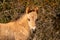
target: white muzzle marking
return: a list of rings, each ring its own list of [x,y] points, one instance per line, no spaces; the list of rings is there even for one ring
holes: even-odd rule
[[[36,26],[32,27],[30,27],[31,30],[35,30],[36,28]]]

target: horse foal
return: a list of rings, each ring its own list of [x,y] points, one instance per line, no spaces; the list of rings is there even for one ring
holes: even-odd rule
[[[36,7],[32,10],[29,9],[29,7],[26,8],[26,13],[19,19],[17,21],[11,22],[4,24],[0,23],[0,40],[27,40],[28,36],[29,38],[30,32],[31,30],[35,30],[36,26],[35,22],[37,18],[37,12],[38,8]]]

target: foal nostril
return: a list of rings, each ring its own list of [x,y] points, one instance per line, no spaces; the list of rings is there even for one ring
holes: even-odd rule
[[[36,28],[34,31],[32,28],[32,32],[35,33],[36,33]]]
[[[38,21],[38,19],[35,20]]]

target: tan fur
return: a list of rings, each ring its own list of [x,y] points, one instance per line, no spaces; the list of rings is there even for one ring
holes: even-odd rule
[[[6,39],[10,40],[27,40],[27,38],[28,38],[30,34],[30,30],[33,29],[35,29],[33,28],[37,25],[35,25],[35,21],[37,18],[37,12],[36,11],[37,9],[35,7],[35,11],[33,11],[29,13],[28,14],[29,8],[28,6],[26,9],[26,14],[24,14],[21,18],[14,22],[10,22],[5,24],[0,23],[0,40],[8,40]],[[32,20],[30,20],[31,22],[28,21],[28,18]],[[30,26],[29,25],[31,25],[31,29]],[[14,38],[15,39],[13,39],[13,38]]]

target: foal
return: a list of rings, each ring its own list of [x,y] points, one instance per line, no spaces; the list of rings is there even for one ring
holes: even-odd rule
[[[27,40],[28,36],[29,38],[30,32],[31,30],[35,30],[36,26],[35,22],[37,18],[37,12],[38,8],[36,7],[32,10],[28,9],[30,8],[28,6],[26,9],[26,14],[24,14],[21,18],[14,22],[10,22],[5,24],[1,24],[0,22],[0,40]]]

